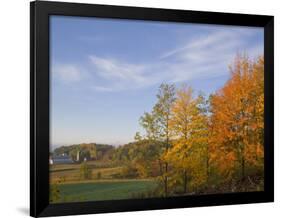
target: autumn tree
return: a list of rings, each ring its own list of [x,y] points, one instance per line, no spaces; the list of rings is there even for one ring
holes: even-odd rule
[[[204,112],[205,110],[205,104],[204,99],[201,95],[196,98],[193,97],[193,92],[191,88],[183,85],[177,92],[175,103],[173,104],[172,111],[172,116],[170,120],[170,124],[173,135],[173,145],[165,157],[172,162],[174,171],[179,172],[182,176],[183,192],[186,193],[187,189],[188,178],[193,178],[194,185],[199,185],[205,182],[206,178],[204,161],[206,157],[207,135],[207,118]]]
[[[151,113],[145,112],[143,116],[141,116],[140,120],[140,124],[146,132],[145,137],[146,139],[150,140],[154,140],[154,141],[158,139],[159,137],[159,129],[157,121],[157,117],[153,110],[153,112]]]
[[[172,107],[175,100],[175,86],[173,85],[165,84],[161,84],[158,91],[157,98],[157,102],[153,108],[153,113],[155,116],[159,133],[159,135],[160,139],[164,142],[165,146],[165,150],[163,153],[163,157],[168,152],[170,147],[171,147],[171,141],[170,141],[172,133],[170,123],[172,115]],[[164,191],[166,197],[168,194],[168,162],[164,160],[164,171],[163,175],[164,185]]]
[[[211,120],[212,137],[211,141],[212,155],[212,161],[216,164],[218,169],[224,174],[225,178],[233,178],[237,168],[240,168],[240,177],[243,181],[246,175],[246,164],[253,166],[262,165],[263,157],[263,110],[264,100],[263,88],[264,80],[263,57],[259,57],[256,61],[252,61],[245,55],[238,55],[230,68],[231,76],[224,86],[212,96],[211,105],[211,109],[212,113]]]
[[[139,176],[142,177],[148,177],[151,173],[151,166],[149,165],[153,165],[153,161],[151,160],[151,156],[152,157],[157,160],[158,160],[159,168],[161,168],[160,159],[161,155],[161,151],[157,151],[157,153],[150,152],[157,150],[159,147],[159,143],[160,143],[159,139],[158,124],[156,119],[156,115],[152,112],[150,113],[146,112],[139,118],[139,123],[145,131],[145,135],[143,137],[138,131],[135,135],[135,139],[137,143],[141,143],[144,151],[137,154],[136,155],[137,158],[134,158],[134,164],[136,167],[138,171]],[[146,149],[148,145],[151,149],[147,150]],[[148,152],[152,153],[154,153],[149,155]],[[145,153],[146,155],[143,154]]]
[[[151,113],[145,113],[140,119],[140,125],[145,129],[146,133],[146,138],[150,140],[159,141],[163,142],[164,148],[161,153],[162,157],[159,158],[159,166],[163,184],[165,197],[168,195],[168,162],[164,160],[164,156],[168,151],[171,146],[171,140],[170,142],[171,132],[170,121],[172,114],[172,106],[175,99],[175,86],[167,84],[161,84],[159,88],[158,92],[156,96],[157,97],[157,101],[153,108]]]

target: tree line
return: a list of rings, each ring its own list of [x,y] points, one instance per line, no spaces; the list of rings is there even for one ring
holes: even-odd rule
[[[83,161],[84,159],[91,160],[99,160],[110,159],[112,153],[114,149],[114,146],[105,144],[89,143],[81,143],[83,144],[78,144],[67,146],[62,146],[55,149],[54,150],[50,155],[53,156],[61,156],[62,154],[66,154],[70,156],[72,159],[77,161],[77,155],[79,152],[79,159]]]

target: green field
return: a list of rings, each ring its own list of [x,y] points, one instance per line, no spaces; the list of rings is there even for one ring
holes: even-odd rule
[[[94,201],[111,200],[135,198],[142,197],[148,193],[154,191],[157,186],[157,182],[153,179],[127,178],[116,178],[116,175],[120,175],[125,167],[121,165],[114,165],[107,162],[99,161],[89,161],[87,164],[91,173],[91,179],[80,179],[80,164],[71,164],[51,165],[50,170],[50,180],[51,188],[57,190],[55,191],[59,194],[55,196],[53,192],[50,193],[52,198],[52,203],[69,202]]]
[[[154,180],[117,180],[115,181],[103,181],[79,183],[60,184],[58,187],[61,196],[59,200],[52,203],[69,202],[92,201],[112,200],[134,198],[134,196],[144,193],[151,190],[155,189],[157,185]]]

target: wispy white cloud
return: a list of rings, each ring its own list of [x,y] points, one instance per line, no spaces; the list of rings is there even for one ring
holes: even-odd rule
[[[90,59],[94,66],[97,70],[96,72],[102,77],[106,79],[118,79],[126,81],[143,82],[144,78],[142,74],[145,70],[145,66],[128,63],[122,62],[118,60],[114,59],[103,58],[92,55],[91,54]]]
[[[180,47],[175,48],[164,53],[160,56],[160,59],[168,58],[169,57],[178,56],[178,55],[190,50],[200,50],[207,47],[217,45],[218,42],[222,43],[221,42],[222,39],[229,38],[233,36],[229,31],[222,31],[218,32],[215,32],[210,34],[198,36],[195,38],[191,39],[184,44],[179,46]]]
[[[90,88],[96,91],[107,92],[136,89],[150,86],[164,82],[184,82],[199,79],[209,79],[228,74],[228,66],[238,52],[247,52],[251,58],[263,53],[263,49],[262,45],[258,46],[255,44],[251,45],[251,31],[241,31],[241,29],[232,29],[224,30],[205,33],[196,36],[196,38],[189,38],[177,46],[173,49],[164,52],[154,59],[148,62],[138,63],[119,59],[116,57],[103,57],[95,55],[89,55],[90,62],[89,67],[89,71],[95,81]],[[58,70],[61,79],[73,82],[81,80],[81,73],[79,69],[72,66],[64,66]],[[98,76],[99,80],[95,80]]]

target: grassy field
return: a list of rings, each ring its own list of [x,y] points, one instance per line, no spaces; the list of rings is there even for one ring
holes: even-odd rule
[[[59,198],[55,198],[52,203],[69,202],[94,201],[111,200],[135,198],[155,189],[157,185],[156,181],[152,179],[125,179],[116,178],[116,174],[120,174],[124,167],[96,161],[86,162],[91,170],[91,179],[85,180],[80,178],[80,164],[72,164],[50,165],[50,181],[51,187],[56,187],[59,192]]]
[[[50,192],[50,202],[53,203],[73,202],[92,201],[116,200],[125,199],[136,199],[162,196],[161,191],[157,177],[143,179],[143,177],[133,177],[127,176],[127,165],[102,163],[102,161],[89,161],[87,164],[90,175],[89,177],[81,177],[81,164],[73,164],[51,165],[50,168],[50,183],[51,187]],[[247,177],[243,180],[238,179],[234,182],[217,183],[220,180],[213,176],[214,181],[211,180],[213,186],[204,187],[200,190],[196,190],[196,194],[212,194],[234,192],[257,191],[262,191],[264,186],[263,177],[262,173],[257,173],[250,168],[246,168]],[[182,189],[179,189],[178,192],[171,193],[175,195],[181,194]],[[240,173],[237,177],[239,178]],[[194,193],[194,191],[189,193]]]
[[[50,183],[52,184],[56,182],[61,182],[63,183],[76,181],[77,182],[81,181],[80,180],[80,164],[60,164],[58,165],[51,165],[50,168]],[[88,165],[91,170],[92,178],[95,179],[97,178],[97,174],[101,174],[99,179],[114,179],[114,176],[122,171],[122,166],[118,166],[107,163],[106,163],[99,161],[90,161],[86,163],[88,164]]]
[[[106,180],[100,181],[88,181],[76,183],[71,183],[62,184],[58,185],[59,191],[61,196],[59,200],[52,203],[68,202],[93,201],[112,200],[133,198],[137,195],[154,189],[157,185],[155,181],[151,180],[116,180],[112,181]]]

